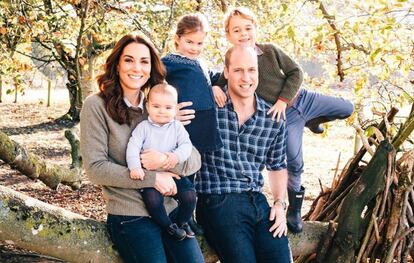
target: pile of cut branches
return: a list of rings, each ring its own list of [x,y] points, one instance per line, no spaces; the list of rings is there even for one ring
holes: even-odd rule
[[[373,128],[373,134],[370,138],[363,137],[362,141],[364,146],[358,152],[346,165],[340,174],[336,174],[330,188],[321,186],[321,193],[314,201],[309,212],[304,218],[305,220],[330,222],[329,229],[319,245],[318,253],[313,255],[300,257],[294,262],[379,262],[406,262],[413,256],[414,230],[414,181],[414,149],[408,150],[402,150],[402,145],[409,137],[414,128],[414,103],[411,112],[407,120],[400,128],[396,136],[391,136],[389,131],[393,120],[398,110],[394,108],[384,118],[380,124]],[[362,137],[363,132],[359,131]]]

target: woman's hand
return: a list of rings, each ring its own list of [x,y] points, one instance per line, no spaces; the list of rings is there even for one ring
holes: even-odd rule
[[[176,120],[180,121],[183,125],[187,125],[191,123],[191,119],[194,119],[195,117],[195,111],[192,109],[181,109],[190,106],[193,104],[191,101],[187,101],[189,102],[182,102],[177,105],[177,111]]]
[[[169,170],[175,167],[179,162],[178,156],[177,155],[173,153],[168,152],[164,154],[168,155],[166,156],[168,157],[165,163],[162,168],[164,170]]]
[[[284,120],[286,120],[286,115],[285,110],[286,112],[287,103],[279,99],[268,111],[267,113],[268,115],[272,114],[272,120],[275,120],[276,117],[276,120],[278,123],[281,117]]]
[[[165,164],[167,160],[167,155],[163,153],[157,151],[153,149],[149,148],[150,149],[145,149],[140,155],[141,163],[142,167],[143,167],[148,170],[156,170],[162,168]]]
[[[181,178],[177,175],[173,173],[167,172],[157,172],[156,175],[154,188],[162,194],[162,195],[167,196],[172,196],[176,194],[177,192],[177,188],[173,178],[179,179]]]
[[[216,103],[220,108],[224,106],[227,99],[226,95],[225,94],[222,89],[218,86],[212,86],[212,90],[214,95],[214,98]]]
[[[269,219],[270,221],[274,221],[274,223],[269,230],[269,232],[273,232],[273,237],[274,237],[278,236],[279,238],[287,234],[287,226],[285,212],[283,206],[279,204],[275,204],[271,207]]]

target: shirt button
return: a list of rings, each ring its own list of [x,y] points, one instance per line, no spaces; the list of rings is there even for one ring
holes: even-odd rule
[[[245,171],[241,171],[241,174],[244,175],[245,175]]]

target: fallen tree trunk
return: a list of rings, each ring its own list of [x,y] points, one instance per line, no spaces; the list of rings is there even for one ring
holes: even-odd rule
[[[110,241],[103,223],[93,220],[52,205],[47,204],[38,200],[27,196],[3,186],[0,186],[0,240],[10,240],[19,247],[23,248],[71,262],[97,262],[102,263],[111,262],[121,262]],[[300,234],[294,235],[289,233],[289,238],[292,251],[295,256],[315,253],[318,245],[319,241],[327,229],[327,223],[315,222],[305,222],[304,231]],[[216,262],[217,258],[213,251],[209,249],[204,239],[199,239],[203,252],[207,262]]]
[[[11,166],[13,168],[32,179],[38,179],[44,183],[49,187],[53,189],[56,189],[60,183],[70,186],[73,189],[78,189],[81,184],[81,172],[80,168],[68,169],[63,168],[57,165],[48,164],[35,155],[30,153],[23,147],[16,142],[12,140],[4,133],[0,131],[0,159]]]

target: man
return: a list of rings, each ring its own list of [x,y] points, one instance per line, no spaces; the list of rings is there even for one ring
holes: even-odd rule
[[[287,230],[285,214],[285,196],[287,185],[286,154],[286,137],[285,122],[274,122],[266,113],[271,106],[254,94],[258,84],[258,68],[256,51],[251,47],[234,47],[229,49],[226,53],[224,75],[228,81],[227,94],[228,98],[223,108],[218,108],[218,122],[220,133],[224,146],[220,150],[202,154],[202,167],[195,181],[195,186],[198,193],[197,214],[197,221],[203,228],[208,242],[216,251],[222,263],[235,262],[292,262],[291,254],[286,234]],[[268,171],[269,181],[273,197],[273,206],[269,207],[266,198],[261,191],[264,181],[261,171],[266,167]]]

